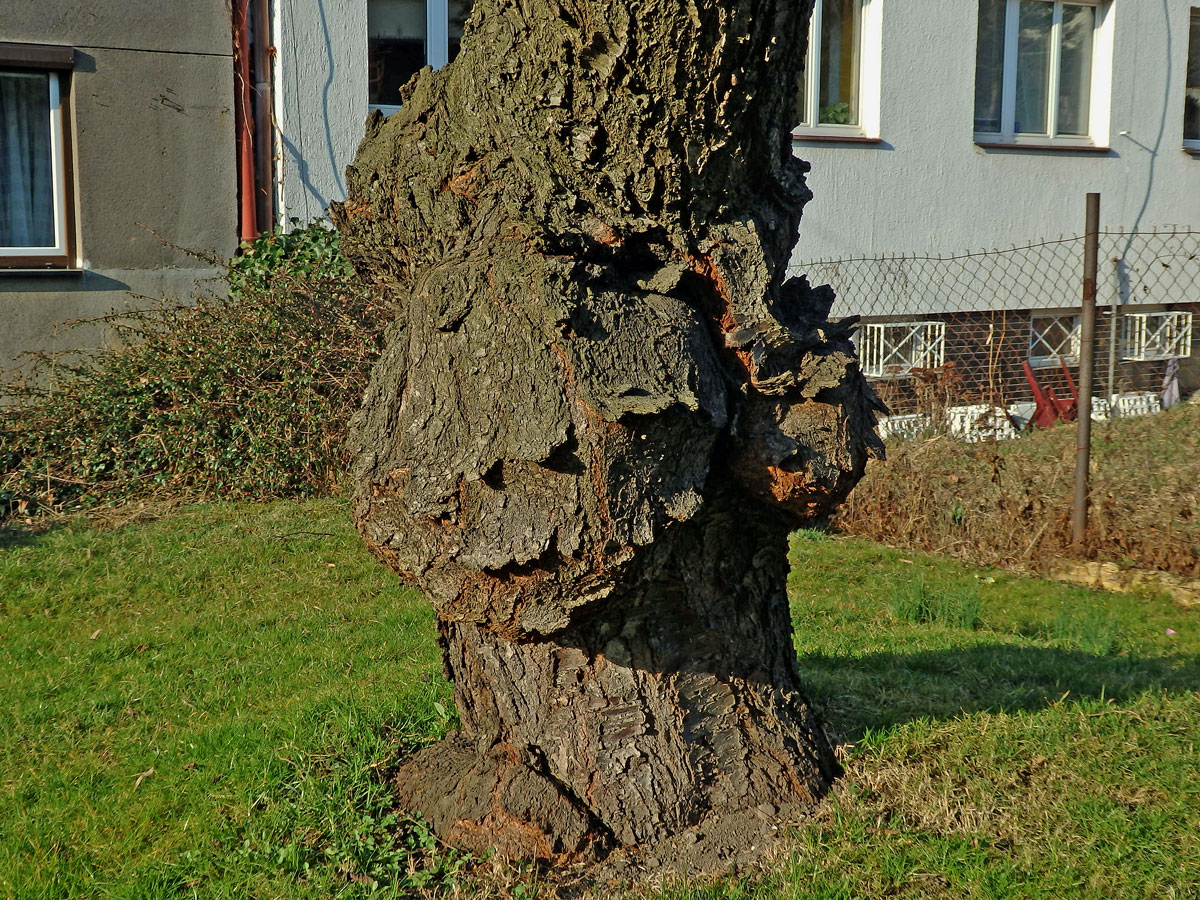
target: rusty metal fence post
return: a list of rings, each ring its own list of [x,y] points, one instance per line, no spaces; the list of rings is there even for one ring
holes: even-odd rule
[[[1094,363],[1100,194],[1088,193],[1086,199],[1083,288],[1080,327],[1079,389],[1074,498],[1072,521],[1072,541],[1077,547],[1084,544],[1087,532],[1092,399],[1094,383]]]

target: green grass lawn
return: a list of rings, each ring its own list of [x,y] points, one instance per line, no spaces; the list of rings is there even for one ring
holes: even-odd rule
[[[550,896],[534,882],[478,881],[417,823],[391,815],[383,774],[396,757],[443,734],[449,720],[449,690],[440,677],[430,609],[365,554],[339,502],[187,507],[159,521],[106,531],[68,525],[41,535],[5,534],[0,558],[0,898],[299,898],[405,896],[433,886],[461,896]],[[792,594],[800,664],[810,691],[842,745],[848,774],[772,873],[665,890],[669,898],[1031,897],[1200,897],[1200,611],[1184,611],[1159,598],[1108,595],[805,532],[793,540]]]

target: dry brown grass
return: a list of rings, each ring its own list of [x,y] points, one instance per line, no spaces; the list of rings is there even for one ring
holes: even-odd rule
[[[1200,576],[1200,403],[1190,402],[1158,415],[1093,426],[1092,501],[1087,541],[1083,547],[1071,547],[1070,528],[1075,456],[1076,426],[1061,426],[1013,441],[966,445],[945,437],[889,445],[887,461],[873,464],[839,515],[838,525],[844,532],[889,544],[951,555],[977,563],[1045,571],[1057,558],[1074,557],[1112,561],[1127,566],[1164,571],[1190,577]]]

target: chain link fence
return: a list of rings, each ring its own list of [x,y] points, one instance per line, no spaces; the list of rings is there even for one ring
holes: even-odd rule
[[[894,255],[872,258],[818,259],[793,265],[790,273],[806,276],[813,285],[829,283],[838,294],[831,315],[861,317],[856,343],[863,369],[891,413],[880,425],[885,436],[911,436],[929,430],[945,430],[971,440],[1013,436],[1039,414],[1039,406],[1058,410],[1067,418],[1078,380],[1084,237],[1080,235],[1009,248],[947,255]],[[1200,232],[1176,227],[1100,232],[1093,414],[1094,418],[1151,413],[1200,387]]]

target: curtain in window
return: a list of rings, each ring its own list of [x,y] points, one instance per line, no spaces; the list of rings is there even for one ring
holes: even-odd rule
[[[1019,6],[1014,130],[1018,133],[1048,134],[1048,116],[1050,63],[1053,37],[1054,4],[1037,0],[1022,0]]]
[[[50,89],[48,74],[0,72],[0,247],[50,247],[55,246],[53,174],[49,109]]]
[[[1006,0],[980,0],[978,20],[975,98],[974,131],[984,133],[999,133],[1002,129],[1002,101],[1006,6]]]

